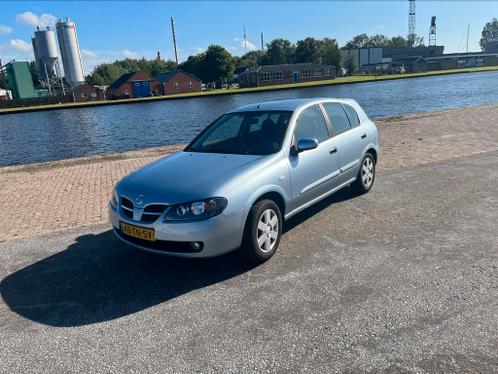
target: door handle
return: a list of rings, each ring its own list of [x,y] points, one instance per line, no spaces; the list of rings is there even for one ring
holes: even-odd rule
[[[328,153],[333,154],[337,152],[337,148],[335,147],[334,147],[328,151],[330,152]]]
[[[361,136],[361,139],[363,139],[367,138],[367,134],[365,133],[364,132]]]

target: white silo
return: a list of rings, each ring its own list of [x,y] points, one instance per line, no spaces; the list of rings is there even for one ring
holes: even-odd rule
[[[55,38],[55,33],[48,26],[45,31],[38,28],[35,32],[35,40],[33,44],[35,55],[36,63],[40,62],[42,66],[38,70],[44,75],[49,77],[53,77],[57,76],[56,66],[58,58],[57,46]]]
[[[71,87],[74,87],[84,83],[84,75],[79,44],[77,36],[75,23],[71,22],[68,17],[66,20],[59,20],[56,24],[57,33],[63,66],[66,80]]]

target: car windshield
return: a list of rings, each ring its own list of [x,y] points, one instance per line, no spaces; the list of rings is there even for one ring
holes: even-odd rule
[[[250,112],[238,112],[225,114],[209,126],[195,138],[185,151],[194,152],[254,155],[266,155],[278,152],[281,148],[282,143],[292,112],[286,111],[254,111]]]

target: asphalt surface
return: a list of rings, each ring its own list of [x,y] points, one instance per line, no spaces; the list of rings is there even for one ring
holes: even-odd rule
[[[68,372],[257,373],[404,372],[498,372],[498,151],[428,165],[380,173],[370,194],[358,197],[345,190],[289,221],[278,252],[267,264],[252,268],[240,260],[237,253],[214,259],[199,261],[173,259],[139,252],[121,245],[104,226],[91,226],[0,244],[0,373]]]

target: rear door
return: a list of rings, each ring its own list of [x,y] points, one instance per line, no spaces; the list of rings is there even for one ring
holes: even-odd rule
[[[366,133],[362,128],[359,118],[354,108],[347,104],[329,102],[322,104],[326,112],[332,127],[334,137],[332,138],[336,140],[339,157],[340,175],[341,184],[356,177],[361,160],[363,150],[367,142]]]
[[[339,159],[336,151],[335,140],[331,139],[331,135],[322,111],[319,105],[314,105],[303,110],[299,117],[294,132],[293,141],[296,145],[300,139],[309,138],[317,139],[319,143],[318,148],[295,154],[290,154],[289,158],[292,186],[293,203],[290,210],[295,209],[305,204],[322,195],[332,189],[336,182],[339,174]]]

